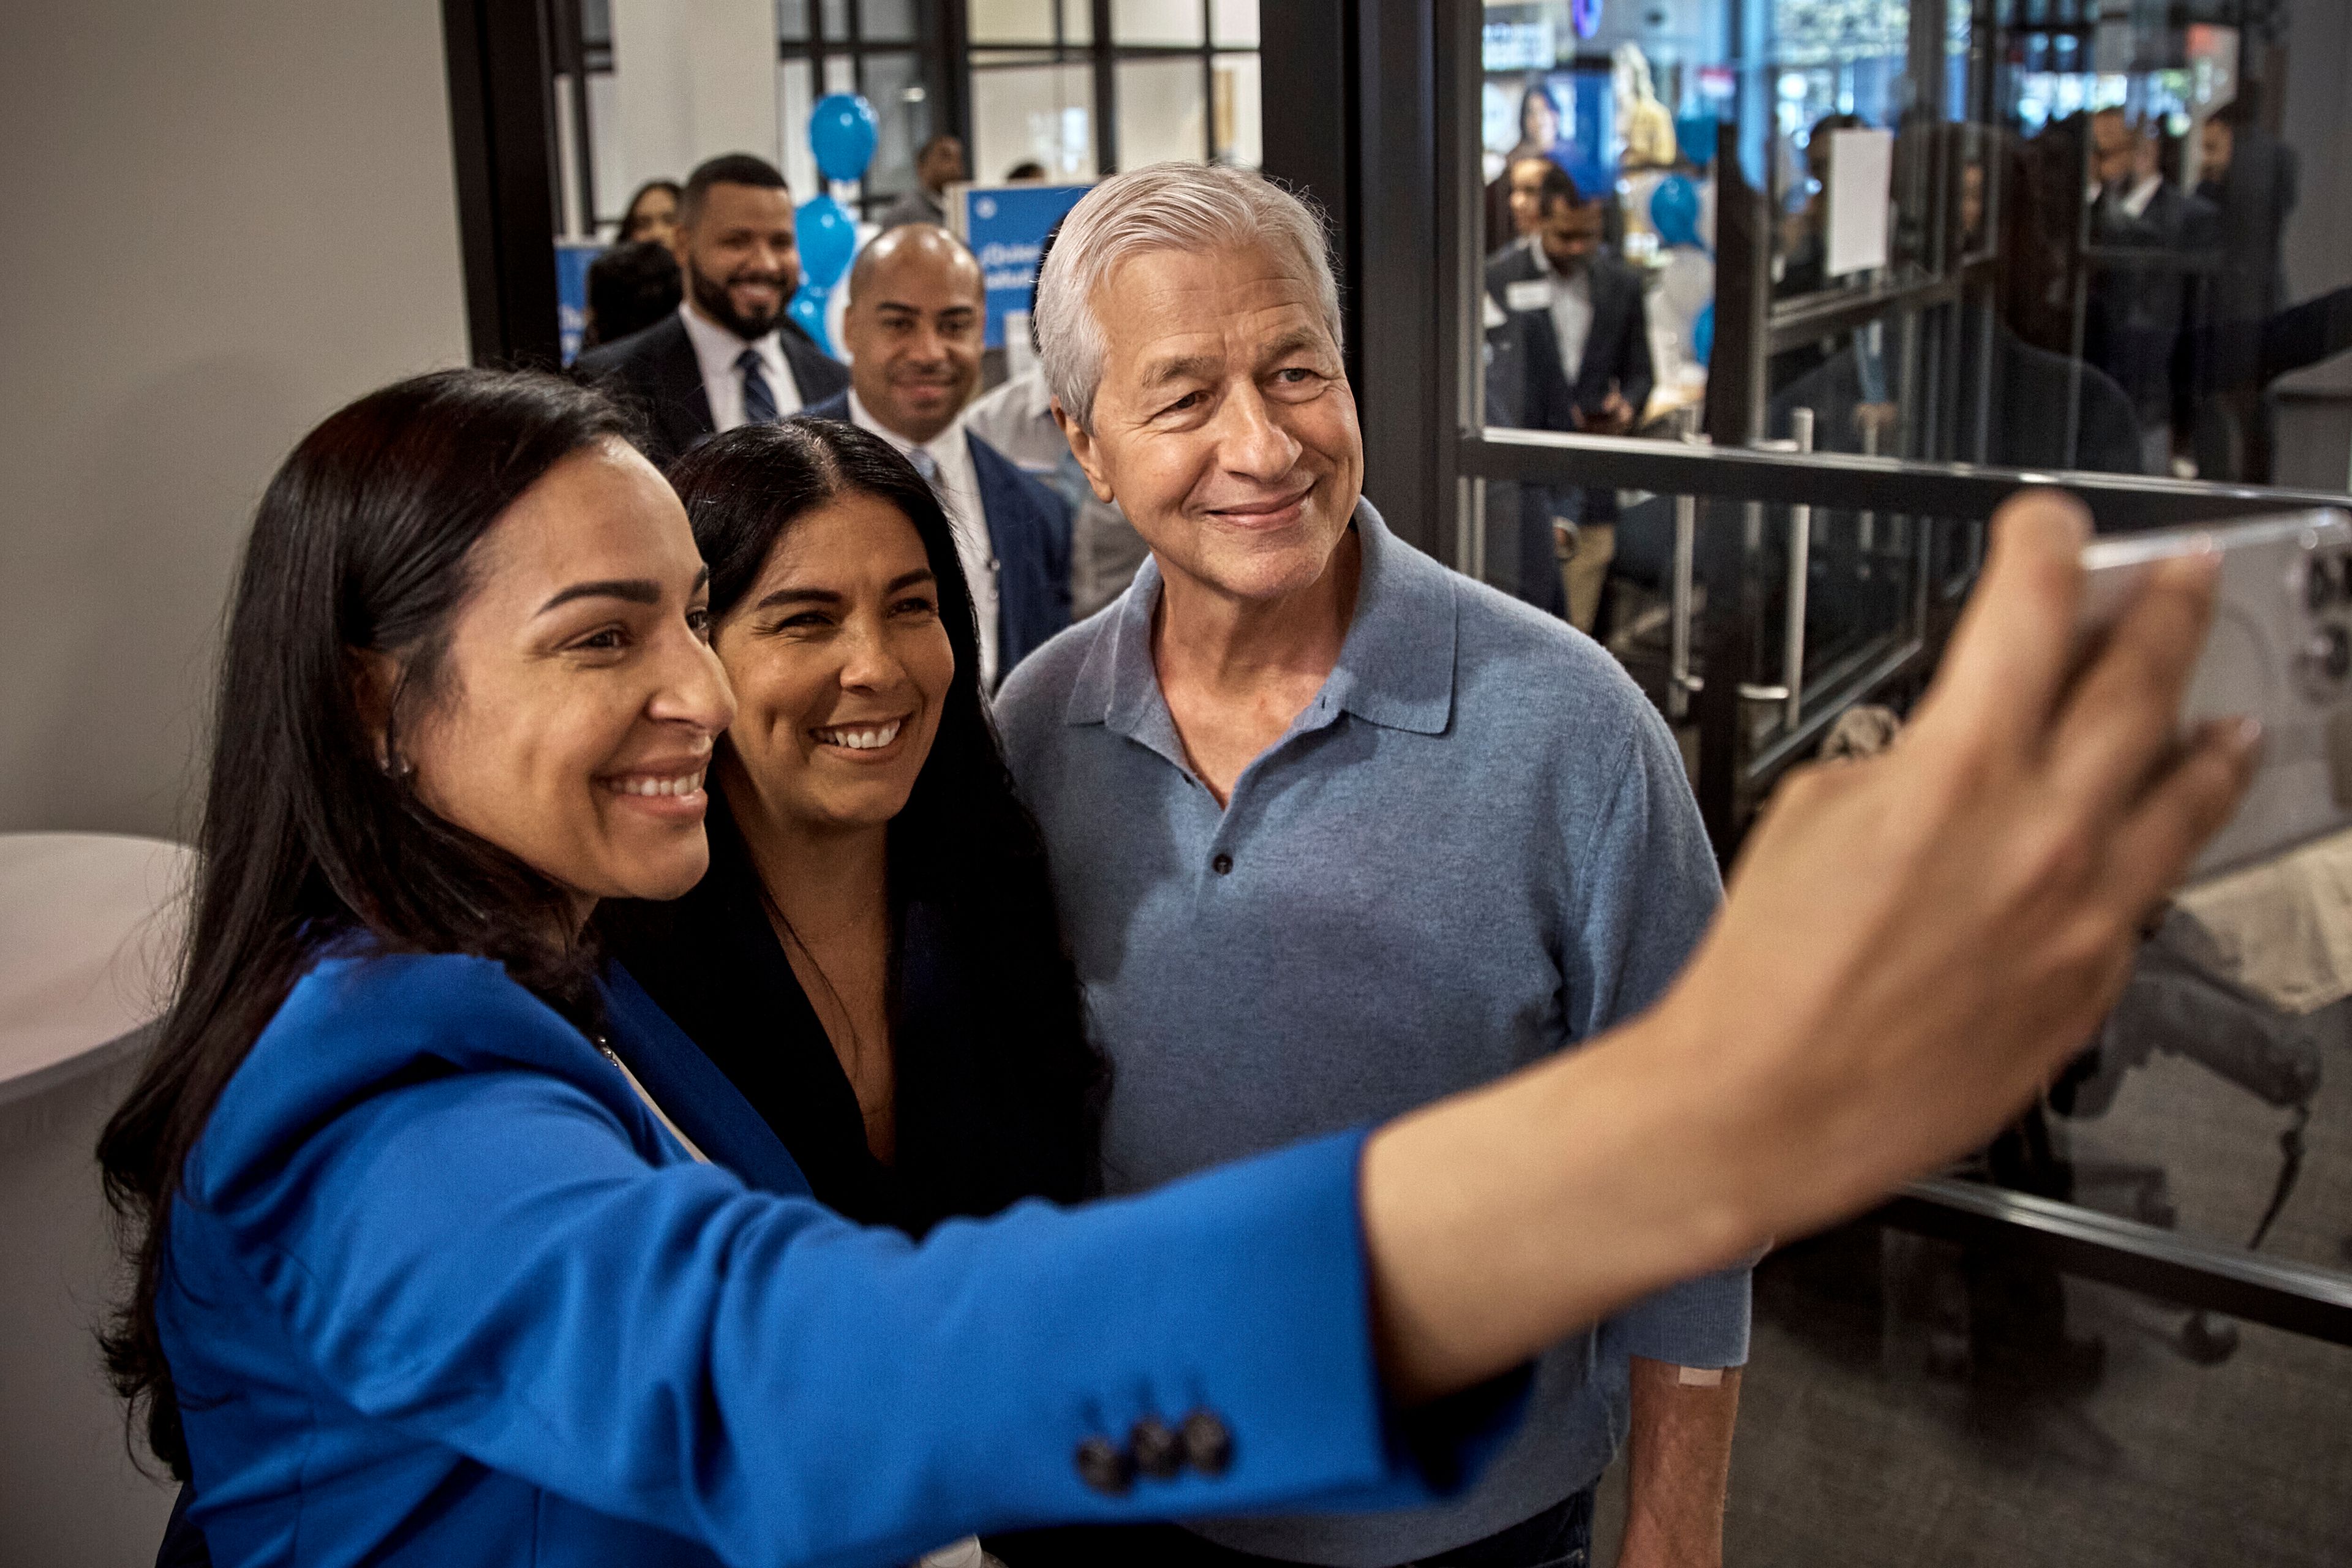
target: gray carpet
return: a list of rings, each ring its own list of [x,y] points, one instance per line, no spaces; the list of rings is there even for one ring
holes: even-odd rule
[[[2102,1564],[2155,1567],[2352,1564],[2352,1351],[2244,1324],[2237,1353],[2218,1367],[2195,1365],[2179,1348],[2183,1312],[2111,1288],[1964,1259],[1957,1247],[1853,1227],[1777,1254],[1759,1272],[1753,1358],[1747,1377],[1727,1529],[1727,1561],[1737,1568],[1930,1568]],[[2131,1073],[2104,1117],[2055,1124],[2062,1147],[2080,1159],[2161,1163],[2182,1232],[2243,1243],[2269,1196],[2286,1116],[2185,1059],[2158,1054]],[[2334,1042],[2311,1123],[2307,1168],[2265,1251],[2335,1264],[2352,1225],[2352,1042]],[[1621,1507],[1605,1488],[1598,1562],[1611,1563]],[[2083,1194],[2096,1205],[2128,1214],[2131,1194],[2118,1187]]]

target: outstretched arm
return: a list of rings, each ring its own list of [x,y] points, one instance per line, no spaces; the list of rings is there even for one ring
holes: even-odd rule
[[[1748,840],[1717,923],[1661,1005],[1586,1047],[1387,1124],[1367,1144],[1360,1180],[1382,1363],[1392,1394],[1408,1400],[1474,1383],[1665,1283],[1723,1265],[1770,1237],[1816,1229],[1980,1141],[2032,1092],[2095,1026],[2126,979],[2140,921],[2226,817],[2249,779],[2256,737],[2248,726],[2216,725],[2179,744],[2178,706],[2211,611],[2212,560],[2171,563],[2079,675],[2073,666],[2085,520],[2070,500],[2042,491],[2011,501],[1995,520],[1990,562],[1932,689],[1899,743],[1880,757],[1808,769],[1785,783]]]

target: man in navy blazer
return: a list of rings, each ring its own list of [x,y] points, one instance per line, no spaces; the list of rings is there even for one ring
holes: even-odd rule
[[[788,416],[840,392],[848,383],[848,371],[824,353],[782,313],[800,281],[793,207],[782,173],[761,158],[737,153],[708,160],[692,172],[684,189],[673,245],[686,291],[677,311],[647,329],[590,351],[577,360],[574,372],[635,407],[643,421],[646,455],[659,466],[718,431]]]
[[[1526,239],[1496,253],[1486,263],[1486,288],[1492,306],[1490,344],[1499,336],[1522,354],[1520,406],[1490,415],[1498,423],[1512,417],[1527,427],[1609,435],[1626,435],[1637,426],[1654,384],[1642,279],[1601,249],[1605,217],[1599,199],[1583,200],[1566,173],[1548,164],[1540,185],[1538,227]],[[1617,509],[1614,490],[1566,489],[1545,493],[1530,489],[1524,500],[1532,555],[1549,544],[1541,505],[1572,538],[1585,567],[1603,566],[1612,550]],[[1549,584],[1522,585],[1521,595],[1547,608],[1557,608],[1557,594]]]
[[[966,246],[936,226],[910,224],[886,231],[866,247],[852,269],[843,339],[852,356],[850,389],[808,409],[811,415],[852,422],[890,441],[933,484],[954,527],[980,625],[982,689],[992,691],[1004,674],[1070,622],[1071,515],[1067,502],[964,426],[962,415],[979,383],[985,307],[982,268]]]

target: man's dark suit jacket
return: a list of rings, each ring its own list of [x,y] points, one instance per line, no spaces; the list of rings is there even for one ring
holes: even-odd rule
[[[1549,310],[1520,312],[1537,318],[1540,325],[1531,322],[1531,345],[1539,360],[1528,367],[1533,379],[1558,373],[1568,385],[1568,399],[1544,398],[1530,403],[1565,419],[1568,407],[1599,408],[1613,381],[1638,420],[1654,385],[1642,279],[1634,271],[1605,255],[1595,255],[1588,270],[1594,315],[1580,360],[1571,374],[1562,361],[1557,331]],[[1486,263],[1486,288],[1496,305],[1508,312],[1510,285],[1556,278],[1525,244],[1514,244],[1495,254]],[[1572,429],[1570,422],[1530,427]],[[1548,347],[1550,356],[1549,367],[1539,361]]]
[[[1024,658],[1070,623],[1072,520],[1069,506],[1058,494],[1020,468],[988,442],[966,432],[992,552],[998,565],[998,683]],[[846,389],[803,412],[812,416],[852,422]]]
[[[643,422],[646,456],[660,467],[714,433],[715,424],[698,359],[684,322],[674,313],[644,331],[583,353],[574,363],[574,374],[614,395],[635,409]],[[804,408],[845,391],[849,381],[848,369],[824,353],[798,327],[787,321],[780,326],[781,345]]]

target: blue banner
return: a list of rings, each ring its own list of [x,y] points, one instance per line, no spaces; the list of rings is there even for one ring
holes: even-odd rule
[[[555,258],[558,287],[560,351],[562,363],[568,367],[582,351],[588,310],[587,273],[591,264],[605,247],[593,243],[557,242]]]
[[[961,195],[961,232],[982,266],[987,308],[985,347],[1004,347],[1006,317],[1028,313],[1039,255],[1045,237],[1065,214],[1087,193],[1087,185],[1019,185],[967,188]]]

